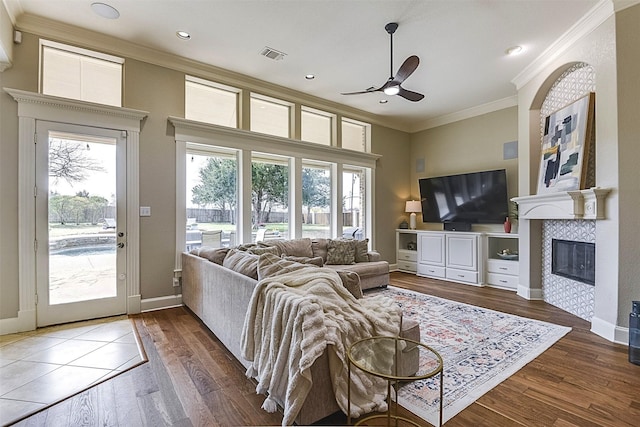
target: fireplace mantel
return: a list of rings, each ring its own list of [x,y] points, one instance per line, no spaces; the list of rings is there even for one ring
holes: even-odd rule
[[[510,199],[518,204],[519,218],[526,219],[605,219],[605,199],[612,190],[598,187],[594,187],[590,189],[561,192],[527,196],[517,197]]]

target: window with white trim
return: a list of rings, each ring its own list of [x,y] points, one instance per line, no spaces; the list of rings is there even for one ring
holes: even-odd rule
[[[341,142],[342,148],[363,152],[370,152],[370,124],[353,120],[351,119],[343,118],[341,122],[342,137]]]
[[[366,189],[366,169],[357,167],[348,166],[344,166],[343,171],[343,196],[342,205],[343,227],[343,237],[351,237],[359,239],[363,239],[366,235],[367,200],[366,199],[367,194]]]
[[[331,238],[331,202],[332,198],[331,171],[331,163],[304,160],[302,166],[302,237],[315,238]]]
[[[234,128],[238,128],[238,107],[240,90],[239,89],[191,76],[185,76],[185,119],[194,120]]]
[[[301,140],[330,146],[332,144],[333,124],[335,120],[335,115],[322,111],[303,106],[301,109]]]
[[[285,101],[267,97],[259,94],[252,93],[250,101],[250,130],[255,132],[288,138],[291,136],[291,118],[292,104]]]
[[[289,226],[289,158],[269,154],[252,152],[251,180],[252,184],[252,225],[256,232],[254,240],[258,241],[267,240],[271,238],[288,239],[290,235]]]
[[[227,247],[236,245],[237,235],[237,208],[238,204],[237,175],[237,155],[236,151],[221,148],[188,143],[186,149],[186,252],[201,246],[216,247]]]
[[[121,107],[122,103],[122,68],[124,60],[118,57],[46,40],[40,40],[40,76],[41,90],[43,94]]]

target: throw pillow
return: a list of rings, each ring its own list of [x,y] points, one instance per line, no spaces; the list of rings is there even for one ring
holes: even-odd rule
[[[356,240],[355,253],[355,263],[364,262],[369,262],[368,251],[368,245],[369,239],[367,238],[363,240]]]
[[[351,271],[344,271],[338,270],[337,272],[341,280],[344,287],[357,299],[363,298],[363,294],[361,288],[360,279],[359,275],[355,272]]]
[[[327,252],[327,247],[328,239],[322,238],[317,238],[312,241],[312,248],[313,256],[316,257],[322,257],[324,262],[326,262]]]
[[[355,263],[355,240],[347,240],[329,239],[327,245],[327,256],[326,265],[346,265]]]
[[[313,258],[306,257],[302,257],[290,256],[282,255],[282,259],[297,262],[303,264],[312,264],[321,267],[324,265],[324,260],[320,257],[311,257]]]
[[[229,248],[220,248],[202,247],[194,248],[190,253],[207,259],[210,261],[223,266],[223,262],[226,256],[229,251]]]
[[[275,255],[267,253],[260,256],[258,262],[258,280],[261,280],[267,277],[275,276],[304,268],[318,268],[312,264],[302,264],[294,261],[284,260]]]
[[[275,255],[279,255],[279,250],[278,248],[274,246],[275,247],[253,247],[247,250],[247,252],[253,254],[257,255],[261,255],[267,253],[273,254]]]
[[[223,266],[239,273],[257,280],[258,278],[258,262],[259,256],[235,249],[231,249],[228,253],[223,262]]]

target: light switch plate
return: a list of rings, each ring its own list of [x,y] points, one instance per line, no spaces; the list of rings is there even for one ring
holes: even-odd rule
[[[149,207],[141,206],[139,209],[141,218],[142,217],[147,217],[151,216],[151,208]]]

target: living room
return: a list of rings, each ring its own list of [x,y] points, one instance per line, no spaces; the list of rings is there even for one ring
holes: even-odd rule
[[[406,215],[404,208],[405,201],[419,198],[418,179],[422,177],[503,168],[507,170],[509,197],[536,195],[539,165],[540,109],[546,94],[563,72],[577,63],[587,63],[595,69],[596,117],[596,186],[613,189],[606,202],[606,219],[595,221],[595,240],[597,244],[592,332],[612,342],[626,343],[628,339],[628,316],[631,301],[640,299],[635,279],[640,273],[636,252],[640,229],[635,209],[639,202],[637,167],[639,152],[636,142],[640,124],[637,118],[638,85],[634,82],[640,67],[636,26],[640,19],[640,6],[615,1],[603,3],[602,12],[591,15],[591,28],[575,39],[569,38],[565,47],[540,58],[517,79],[518,94],[507,104],[492,111],[480,108],[434,122],[419,131],[389,123],[377,116],[215,68],[193,66],[181,58],[148,59],[145,50],[110,37],[83,46],[83,38],[90,39],[93,33],[64,26],[42,26],[42,21],[25,19],[19,22],[21,42],[14,45],[12,33],[5,45],[13,46],[11,65],[0,74],[0,87],[38,93],[40,38],[50,39],[113,53],[113,46],[120,45],[126,60],[126,76],[123,93],[126,108],[147,112],[140,129],[139,203],[152,208],[152,216],[139,218],[139,285],[129,296],[138,296],[139,307],[145,310],[172,306],[180,303],[180,288],[174,286],[177,252],[178,219],[176,171],[176,135],[168,117],[184,118],[184,86],[186,73],[225,82],[235,81],[247,92],[256,91],[288,100],[297,105],[310,104],[371,125],[371,152],[380,156],[375,163],[375,193],[373,197],[376,227],[368,235],[376,250],[392,265],[396,262],[395,230]],[[23,319],[31,309],[19,285],[24,272],[20,267],[20,216],[17,208],[22,191],[18,168],[20,155],[18,103],[4,90],[1,95],[2,117],[2,202],[0,226],[2,233],[0,325],[3,331],[14,332],[33,322]],[[518,296],[531,299],[543,298],[542,220],[520,218],[516,231],[520,237],[520,283]],[[504,144],[518,140],[518,158],[503,160]],[[434,226],[420,223],[417,228],[426,229]],[[3,9],[3,29],[7,15]]]

